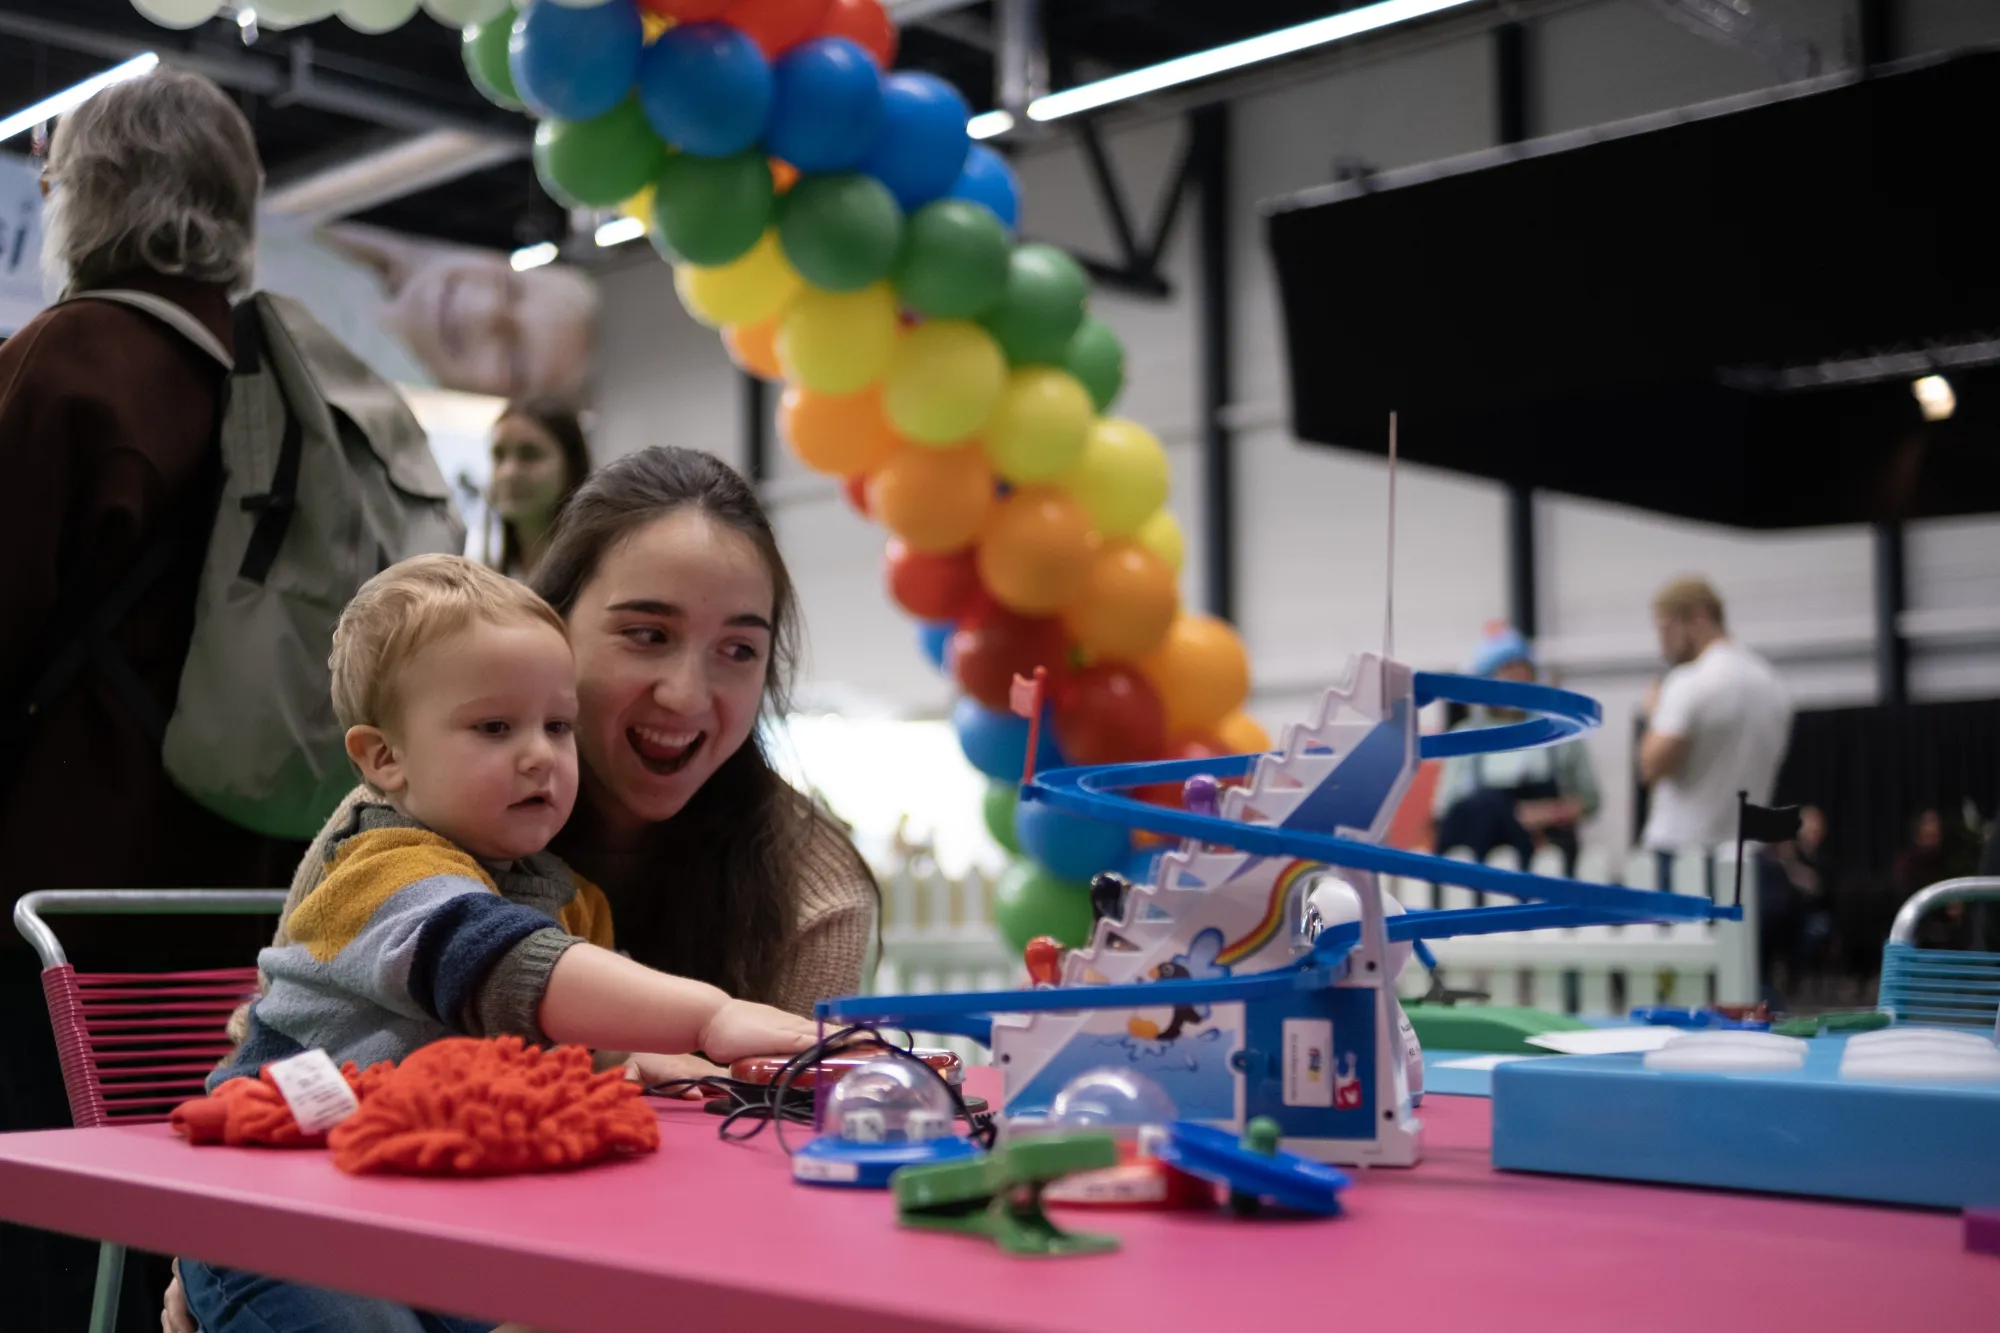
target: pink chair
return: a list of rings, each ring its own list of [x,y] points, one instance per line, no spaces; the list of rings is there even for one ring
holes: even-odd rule
[[[73,1120],[77,1127],[165,1121],[178,1103],[203,1092],[205,1078],[232,1049],[224,1029],[230,1013],[256,991],[256,967],[168,973],[78,973],[42,915],[205,915],[280,914],[286,895],[284,890],[41,890],[19,898],[14,911],[15,927],[35,949],[43,965],[42,979]],[[109,1333],[116,1323],[125,1248],[108,1242],[101,1244],[90,1325],[91,1333]]]

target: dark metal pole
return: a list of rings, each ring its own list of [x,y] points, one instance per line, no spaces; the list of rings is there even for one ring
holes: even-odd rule
[[[1879,522],[1874,529],[1875,653],[1879,701],[1889,706],[1908,703],[1908,645],[1902,633],[1900,619],[1906,605],[1906,571],[1904,531],[1901,522]]]
[[[1897,46],[1897,6],[1894,0],[1859,0],[1859,29],[1860,61],[1863,71],[1895,59]]]
[[[1531,639],[1538,634],[1537,561],[1534,490],[1524,483],[1510,482],[1507,493],[1508,610],[1511,623],[1518,632]],[[1503,144],[1518,143],[1530,137],[1529,60],[1526,28],[1520,23],[1503,23],[1492,31],[1496,99],[1495,108],[1496,139]]]
[[[768,386],[754,374],[743,372],[741,378],[743,387],[742,404],[743,419],[742,426],[744,449],[743,476],[755,486],[768,479],[770,474],[769,459],[771,420]]]
[[[1230,230],[1229,115],[1227,103],[1204,107],[1192,113],[1191,126],[1200,193],[1199,282],[1200,400],[1201,406],[1205,599],[1210,613],[1232,621],[1235,609],[1235,499],[1234,436],[1224,417],[1233,396],[1233,327]]]

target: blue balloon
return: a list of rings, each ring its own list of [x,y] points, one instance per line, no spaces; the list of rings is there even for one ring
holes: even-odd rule
[[[1155,859],[1163,853],[1160,847],[1136,848],[1129,853],[1118,871],[1129,881],[1134,884],[1152,883]]]
[[[957,627],[951,622],[918,622],[918,642],[926,658],[941,671],[948,671],[946,657],[948,646]]]
[[[1018,782],[1023,771],[1029,728],[1027,718],[986,708],[969,698],[962,697],[953,709],[952,722],[963,751],[975,768],[991,777]],[[1052,720],[1044,714],[1037,753],[1037,769],[1064,766],[1064,761],[1054,742]]]
[[[1000,154],[982,144],[972,143],[969,148],[962,171],[949,192],[950,197],[965,199],[987,206],[1011,232],[1018,225],[1019,203],[1018,183],[1010,166]]]
[[[1059,878],[1074,881],[1087,881],[1100,871],[1122,869],[1132,850],[1130,834],[1121,827],[1060,812],[1040,802],[1023,800],[1016,806],[1015,831],[1023,852]]]
[[[661,138],[693,157],[730,157],[754,146],[763,132],[773,96],[772,70],[757,44],[740,29],[723,23],[677,24],[645,50],[638,71],[640,101],[651,126]]]
[[[880,133],[883,115],[881,75],[865,49],[845,38],[819,38],[792,48],[775,63],[772,106],[762,141],[768,153],[809,174],[851,170],[864,158]]]
[[[971,142],[965,130],[970,111],[963,97],[950,83],[926,72],[897,72],[883,80],[883,120],[881,132],[858,170],[877,178],[891,191],[907,215],[950,192],[963,171]]]
[[[642,21],[633,0],[612,0],[589,8],[576,8],[554,3],[529,3],[514,23],[509,42],[509,67],[519,96],[538,117],[574,121],[594,119],[611,111],[623,101],[635,82],[644,45]]]

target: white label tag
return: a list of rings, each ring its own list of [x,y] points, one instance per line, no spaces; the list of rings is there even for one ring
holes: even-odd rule
[[[358,1111],[358,1101],[342,1074],[323,1049],[316,1049],[264,1066],[304,1134],[312,1137],[325,1132]]]
[[[802,1157],[793,1157],[793,1172],[795,1179],[834,1182],[852,1182],[858,1180],[859,1170],[855,1163],[821,1158]]]
[[[1330,1108],[1334,1105],[1333,1058],[1332,1052],[1333,1024],[1327,1019],[1285,1019],[1282,1026],[1284,1053],[1284,1103],[1289,1106]]]

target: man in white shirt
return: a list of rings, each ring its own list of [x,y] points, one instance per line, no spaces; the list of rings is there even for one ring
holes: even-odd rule
[[[1653,612],[1663,654],[1672,668],[1654,688],[1645,705],[1646,729],[1639,750],[1639,774],[1651,791],[1650,812],[1641,842],[1657,851],[1714,847],[1734,840],[1740,791],[1753,803],[1768,804],[1788,743],[1793,709],[1788,695],[1768,661],[1727,637],[1721,600],[1711,586],[1698,578],[1669,583],[1654,599]]]

